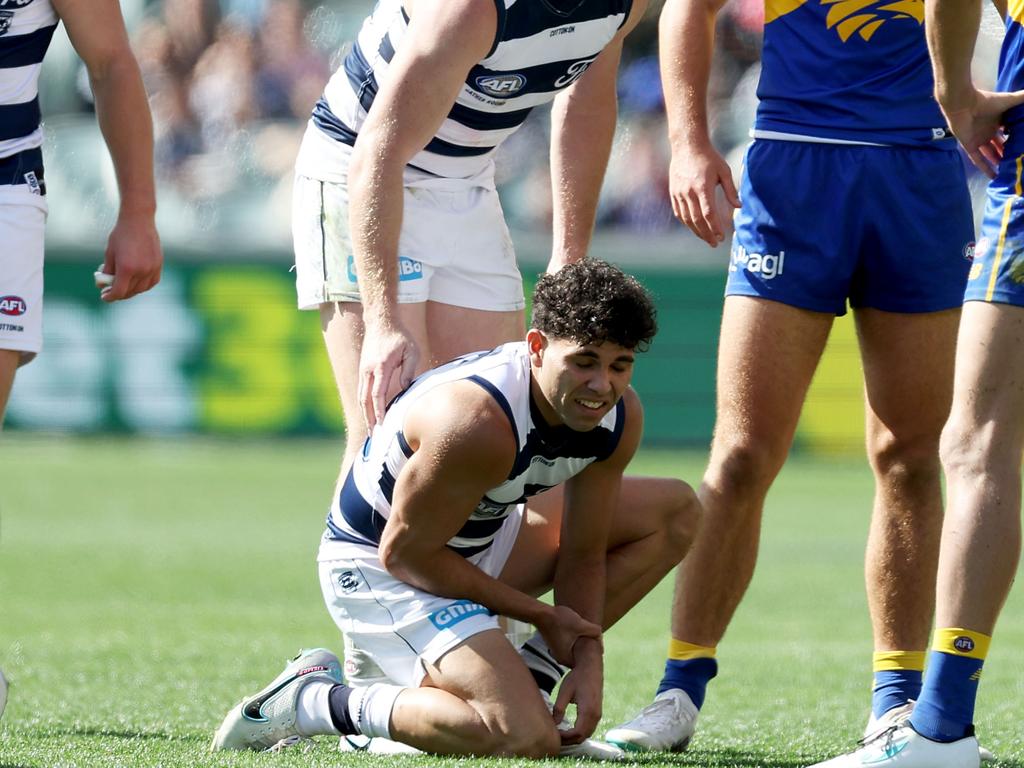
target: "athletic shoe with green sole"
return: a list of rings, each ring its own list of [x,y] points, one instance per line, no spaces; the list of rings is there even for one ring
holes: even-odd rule
[[[686,749],[695,731],[699,711],[686,692],[679,689],[670,689],[657,695],[652,703],[643,709],[634,719],[607,732],[604,740],[622,749],[631,752],[661,751],[680,752]]]

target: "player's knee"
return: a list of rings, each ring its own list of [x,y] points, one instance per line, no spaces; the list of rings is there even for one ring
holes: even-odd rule
[[[774,480],[785,457],[785,449],[772,445],[769,441],[760,442],[744,437],[724,444],[717,440],[704,481],[711,483],[717,492],[730,496],[763,495]]]
[[[517,718],[515,722],[506,722],[504,727],[492,727],[480,738],[480,753],[492,756],[509,757],[540,758],[553,756],[558,752],[560,745],[560,738],[552,720],[545,710],[543,717],[529,718]]]
[[[872,468],[879,481],[889,487],[893,486],[911,488],[930,486],[938,483],[940,471],[938,435],[924,434],[901,436],[886,432],[872,436],[869,441],[869,456]]]
[[[675,562],[681,560],[688,550],[696,537],[701,523],[703,511],[696,493],[687,483],[677,480],[671,480],[666,502],[663,507],[659,530],[663,531],[669,556]]]
[[[947,477],[952,481],[958,478],[976,478],[988,475],[997,475],[1004,471],[1014,474],[1020,471],[1018,451],[1014,449],[1014,441],[1008,437],[999,435],[992,425],[982,426],[962,422],[953,416],[942,432],[939,451],[942,467]]]

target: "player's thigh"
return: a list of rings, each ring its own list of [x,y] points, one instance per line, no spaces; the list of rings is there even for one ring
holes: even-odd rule
[[[554,725],[537,685],[518,653],[499,629],[475,634],[434,662],[426,664],[426,674],[422,684],[440,688],[471,704],[491,732],[507,734],[554,731]]]
[[[12,350],[0,349],[0,428],[2,428],[6,407],[13,384],[15,373],[19,365],[22,353]]]
[[[458,306],[431,301],[426,304],[426,322],[433,366],[467,353],[492,348],[507,342],[523,340],[525,332],[523,310],[501,311],[490,311]]]
[[[958,307],[937,312],[905,314],[865,308],[854,310],[863,361],[868,441],[871,455],[884,454],[890,447],[902,452],[916,450],[934,458],[939,436],[949,413],[952,394],[957,331],[961,313]]]
[[[357,669],[346,662],[346,676],[356,684],[370,684],[382,674],[395,684],[415,687],[420,685],[428,669],[451,651],[478,634],[499,630],[498,620],[486,607],[471,601],[445,598],[422,591],[391,576],[377,558],[370,556],[346,557],[348,547],[342,542],[326,540],[321,545],[318,567],[322,594],[329,613],[346,638],[346,648],[355,649],[354,659],[363,665]]]
[[[772,463],[780,465],[791,443],[807,391],[823,350],[834,319],[834,314],[810,311],[778,302],[743,296],[728,296],[725,301],[719,344],[717,375],[716,419],[713,452],[737,447],[756,452]]]
[[[1024,291],[1020,291],[1017,304],[971,301],[965,303],[958,336],[953,402],[944,442],[958,448],[961,457],[965,454],[974,454],[976,463],[993,457],[1002,458],[1001,465],[1019,468],[1024,441],[1024,347],[1020,344],[1024,333]]]

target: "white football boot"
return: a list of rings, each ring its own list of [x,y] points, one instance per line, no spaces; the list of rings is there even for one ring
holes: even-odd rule
[[[295,728],[297,700],[300,690],[310,682],[319,681],[335,684],[343,682],[340,663],[336,655],[325,649],[314,649],[300,652],[271,683],[255,694],[245,698],[230,711],[213,737],[210,751],[227,750],[273,750],[282,742],[282,746],[293,744],[302,738]]]
[[[885,734],[892,726],[902,726],[908,722],[914,710],[915,701],[911,700],[904,704],[893,708],[878,718],[871,712],[863,737],[859,743],[865,745]],[[994,753],[979,744],[979,757],[982,762],[995,762]]]
[[[919,734],[908,724],[891,727],[869,742],[862,745],[854,752],[816,764],[810,768],[979,768],[980,763],[978,742],[973,735],[950,743],[932,741]]]
[[[652,703],[646,707],[632,720],[609,731],[604,737],[607,741],[625,750],[633,752],[648,751],[666,751],[679,752],[686,749],[695,731],[699,710],[693,703],[688,694],[680,689],[670,689],[657,695]]]

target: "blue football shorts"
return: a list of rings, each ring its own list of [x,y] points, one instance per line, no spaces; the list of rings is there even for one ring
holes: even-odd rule
[[[736,212],[726,294],[759,297],[814,311],[845,315],[847,305],[901,313],[933,312],[960,306],[974,250],[973,214],[963,164],[956,150],[848,145],[758,139],[748,148],[740,193],[743,206]]]
[[[1012,140],[1006,145],[1004,157],[999,167],[997,177],[989,184],[981,232],[975,251],[975,260],[971,269],[964,298],[965,301],[986,301],[1024,306],[1024,185],[1021,180],[1024,169],[1024,138],[1016,142]]]

